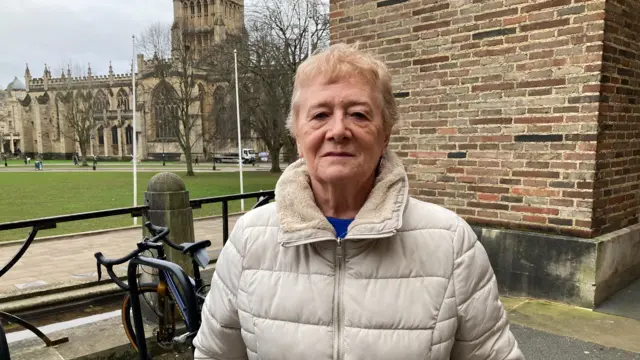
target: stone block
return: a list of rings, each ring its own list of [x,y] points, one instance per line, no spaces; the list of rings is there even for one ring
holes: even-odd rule
[[[481,243],[485,247],[498,281],[500,290],[503,295],[532,297],[558,301],[588,308],[594,308],[621,289],[640,277],[640,225],[635,225],[625,229],[591,239],[532,232],[472,226]]]

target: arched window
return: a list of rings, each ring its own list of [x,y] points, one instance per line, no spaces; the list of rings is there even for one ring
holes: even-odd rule
[[[126,145],[130,145],[133,144],[133,127],[130,125],[128,125],[125,129]]]
[[[104,130],[102,126],[101,125],[98,129],[98,141],[99,145],[104,145]]]
[[[191,1],[190,4],[191,16],[195,16],[195,5],[193,1]]]
[[[95,95],[93,101],[93,108],[94,114],[102,114],[103,111],[109,109],[109,100],[105,93],[104,94],[103,90],[98,90]]]
[[[121,110],[122,111],[128,111],[130,110],[129,101],[129,97],[125,90],[121,88],[118,92],[117,95],[117,108]]]
[[[200,1],[201,0],[198,0],[196,6],[197,4],[197,10],[198,16],[201,16],[202,12],[202,5]]]
[[[113,145],[117,145],[118,143],[118,130],[117,126],[113,126],[111,129],[112,137],[112,143]]]
[[[209,11],[209,7],[208,0],[204,0],[204,16],[208,16]]]
[[[152,95],[152,120],[155,124],[156,128],[156,138],[164,140],[177,138],[175,132],[178,126],[178,119],[179,113],[177,103],[177,96],[172,86],[167,81],[161,81],[154,89]]]

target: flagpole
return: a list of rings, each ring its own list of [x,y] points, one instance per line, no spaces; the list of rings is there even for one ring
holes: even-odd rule
[[[240,193],[243,194],[243,166],[241,136],[240,118],[239,107],[238,82],[237,59],[237,51],[238,50],[234,49],[234,56],[235,78],[236,105],[237,118],[238,136],[238,150],[239,162],[240,184]],[[245,209],[244,204],[244,199],[241,199],[241,210],[243,213]]]
[[[135,82],[136,74],[136,65],[135,48],[135,35],[132,35],[132,82],[133,118],[133,185],[133,206],[136,207],[137,205],[137,135],[136,112],[136,80]],[[135,215],[133,218],[133,224],[137,226],[137,218]]]

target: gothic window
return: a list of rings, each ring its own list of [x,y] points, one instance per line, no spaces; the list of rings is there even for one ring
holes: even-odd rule
[[[117,126],[113,126],[111,129],[112,137],[112,143],[113,145],[117,145],[118,143],[118,130]]]
[[[131,125],[128,125],[125,129],[126,145],[131,145],[133,142],[133,129]]]
[[[101,125],[98,130],[98,141],[99,145],[104,145],[104,130]]]
[[[204,15],[207,16],[208,16],[209,10],[208,0],[205,0],[204,3]]]
[[[94,97],[93,104],[93,109],[95,114],[102,114],[103,111],[109,109],[109,102],[108,98],[105,93],[101,90],[98,90],[95,95]]]
[[[195,5],[193,1],[192,2],[191,0],[190,5],[191,16],[195,16]]]
[[[117,108],[121,110],[122,111],[128,111],[130,110],[129,101],[129,97],[125,90],[121,88],[118,92],[117,95]]]
[[[176,138],[175,129],[178,122],[179,110],[178,112],[177,97],[175,91],[169,83],[164,80],[157,85],[152,94],[152,120],[155,124],[156,128],[156,139],[172,139]]]
[[[197,3],[197,8],[198,16],[201,16],[202,12],[202,5],[200,1],[201,0],[198,0]]]

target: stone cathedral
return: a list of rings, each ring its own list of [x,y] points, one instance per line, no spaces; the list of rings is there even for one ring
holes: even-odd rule
[[[156,91],[163,85],[159,79],[153,76],[158,57],[147,59],[138,53],[136,79],[136,129],[133,128],[132,73],[116,74],[110,64],[107,75],[94,74],[89,63],[86,76],[74,77],[69,69],[55,76],[45,64],[40,77],[31,76],[36,71],[27,65],[24,75],[24,83],[15,77],[3,93],[0,89],[0,153],[20,153],[24,156],[52,159],[69,159],[80,150],[58,106],[57,96],[62,96],[70,89],[81,89],[92,92],[95,128],[91,137],[91,143],[86,155],[92,157],[122,159],[133,155],[133,136],[137,137],[138,159],[161,159],[164,153],[167,160],[177,160],[184,157],[176,139],[171,138],[169,128],[162,123],[163,115],[172,111],[166,103],[157,100]],[[173,36],[179,31],[196,56],[203,54],[209,46],[224,39],[228,33],[240,32],[244,18],[244,0],[173,0],[174,10],[174,20],[171,29]],[[193,155],[202,158],[212,151],[200,135],[212,124],[201,121],[211,110],[215,84],[207,82],[206,76],[200,76],[197,85],[198,101],[192,105],[191,113],[199,119],[192,133],[192,138],[201,137],[192,149]]]

